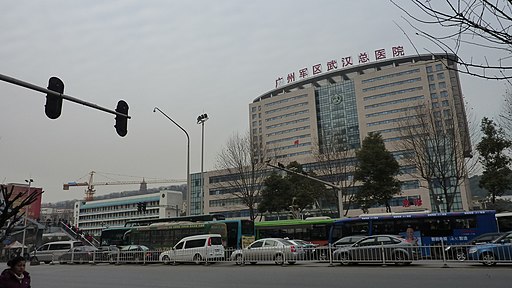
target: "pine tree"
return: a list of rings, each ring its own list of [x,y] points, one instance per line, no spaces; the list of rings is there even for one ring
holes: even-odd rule
[[[356,197],[356,201],[364,212],[368,213],[369,208],[376,205],[384,205],[386,208],[386,212],[391,212],[390,201],[394,195],[399,193],[401,189],[400,183],[395,177],[399,172],[399,165],[390,152],[386,148],[380,133],[370,133],[363,141],[361,149],[356,152],[356,157],[358,161],[354,177],[356,181],[362,182]]]
[[[512,142],[506,139],[504,133],[503,129],[497,127],[493,121],[485,117],[483,117],[481,125],[481,131],[485,134],[477,145],[477,149],[479,153],[479,160],[484,169],[482,176],[479,183],[479,186],[489,191],[492,203],[495,203],[496,197],[502,195],[507,190],[512,189],[512,171],[508,166],[512,162],[512,159],[504,153],[512,147]]]

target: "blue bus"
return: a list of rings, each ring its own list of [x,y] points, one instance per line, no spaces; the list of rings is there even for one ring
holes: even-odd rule
[[[498,228],[496,222],[495,211],[485,211],[454,212],[440,213],[417,212],[409,213],[389,213],[378,215],[364,214],[355,218],[348,218],[335,221],[331,229],[329,237],[329,243],[332,243],[342,237],[354,235],[367,235],[386,234],[401,235],[411,242],[417,243],[420,246],[441,245],[441,241],[445,245],[460,244],[464,243],[473,238],[484,233],[497,232]]]

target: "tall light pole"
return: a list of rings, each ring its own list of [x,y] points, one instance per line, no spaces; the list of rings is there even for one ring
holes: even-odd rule
[[[24,226],[22,240],[22,247],[21,256],[24,256],[25,248],[26,233],[27,225],[27,221],[29,205],[28,205],[26,206],[25,207],[25,211]],[[28,183],[28,190],[26,198],[30,196],[30,192],[31,184],[33,181],[34,180],[30,178],[30,179],[24,181]]]
[[[201,188],[202,192],[201,207],[201,213],[205,214],[204,213],[204,206],[205,208],[204,201],[205,194],[204,181],[204,123],[209,119],[206,113],[199,116],[198,116],[197,120],[197,124],[201,124],[202,129],[201,146]]]
[[[185,129],[172,119],[170,117],[157,107],[155,107],[153,111],[154,112],[158,111],[179,128],[184,132],[187,138],[187,195],[187,204],[186,215],[190,215],[190,210],[191,190],[190,167],[190,139],[189,135]]]

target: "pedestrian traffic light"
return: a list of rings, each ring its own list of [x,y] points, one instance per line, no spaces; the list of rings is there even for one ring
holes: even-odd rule
[[[124,116],[116,115],[115,120],[115,127],[117,132],[119,136],[123,137],[126,136],[127,132],[127,124],[128,118]],[[116,112],[121,113],[125,115],[128,115],[128,109],[129,109],[128,105],[125,101],[121,100],[117,103],[117,107],[115,110]]]
[[[63,98],[62,97],[50,94],[47,93],[46,99],[45,110],[45,114],[51,119],[57,119],[61,114]],[[59,78],[55,77],[51,77],[49,80],[48,89],[56,92],[60,94],[64,93],[64,84]]]

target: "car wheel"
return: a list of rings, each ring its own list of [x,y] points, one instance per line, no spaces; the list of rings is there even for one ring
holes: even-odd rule
[[[482,263],[487,266],[491,266],[496,265],[496,260],[494,254],[490,252],[484,252],[486,253],[482,254],[481,259]]]
[[[461,250],[458,250],[456,253],[456,259],[461,262],[466,260],[467,258],[465,251]]]
[[[193,261],[194,263],[198,265],[202,263],[202,258],[200,254],[196,254],[195,256],[194,254]]]
[[[394,256],[394,260],[396,265],[405,265],[410,262],[407,261],[408,259],[407,255],[403,252],[401,251],[397,251],[399,252],[395,252]]]
[[[235,264],[237,265],[241,265],[245,262],[243,260],[243,256],[241,254],[237,254],[239,255],[236,255],[235,260]]]
[[[33,256],[30,260],[30,264],[32,265],[36,265],[40,263],[39,262],[38,258],[34,256],[34,258]]]
[[[254,261],[253,261],[249,263],[252,265],[254,265],[258,263]]]
[[[45,264],[50,264],[51,261],[44,261]]]
[[[278,254],[274,256],[274,260],[277,265],[282,265],[284,262],[284,258],[282,254]]]
[[[164,264],[166,265],[170,264],[171,260],[170,262],[170,257],[166,255],[162,257],[164,258],[162,259]]]
[[[288,261],[288,264],[292,265],[296,263],[296,261]]]
[[[342,265],[349,265],[350,263],[350,255],[349,257],[348,253],[341,253],[335,258],[340,261]]]

